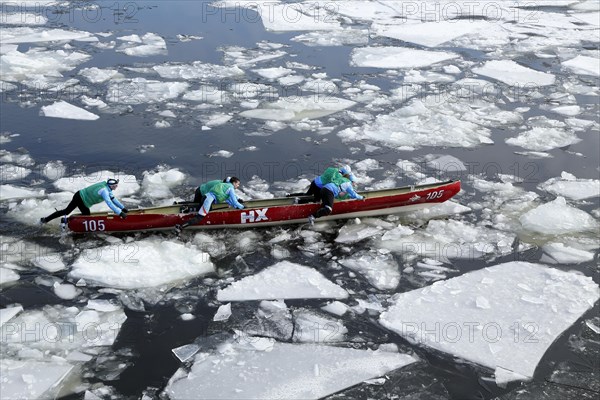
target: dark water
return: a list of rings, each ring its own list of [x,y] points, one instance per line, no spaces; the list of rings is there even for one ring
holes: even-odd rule
[[[429,153],[454,155],[469,166],[469,172],[449,175],[463,180],[462,204],[481,199],[471,185],[470,174],[493,179],[500,173],[522,177],[524,189],[535,191],[538,184],[567,170],[580,178],[599,178],[600,135],[595,131],[577,133],[582,142],[551,152],[553,159],[534,159],[519,155],[504,140],[516,132],[492,128],[494,145],[471,148],[424,148],[409,152],[384,146],[367,155],[359,144],[344,144],[334,133],[355,123],[337,119],[334,132],[321,137],[317,133],[286,128],[269,136],[247,136],[263,123],[235,118],[231,122],[204,132],[192,109],[185,111],[169,128],[155,129],[154,104],[134,105],[115,114],[103,114],[95,123],[40,117],[40,106],[79,95],[67,92],[54,93],[22,87],[2,94],[0,131],[20,134],[1,147],[9,151],[27,151],[39,165],[56,160],[64,161],[68,175],[104,169],[134,174],[139,180],[144,172],[162,164],[186,172],[190,180],[174,192],[184,196],[192,186],[206,180],[234,174],[247,181],[256,174],[270,183],[312,176],[332,162],[376,158],[385,169],[368,172],[376,181],[392,174],[398,185],[412,183],[394,164],[399,160],[416,160]],[[111,31],[115,37],[132,34],[157,33],[167,41],[168,55],[133,57],[111,50],[99,50],[79,41],[70,43],[94,56],[64,76],[74,78],[82,67],[115,68],[151,66],[166,62],[185,63],[196,61],[223,64],[222,46],[254,47],[262,41],[287,44],[285,60],[315,65],[330,78],[352,83],[362,80],[390,91],[397,83],[376,69],[351,67],[348,62],[352,46],[310,47],[288,40],[301,32],[279,33],[266,32],[254,10],[238,9],[238,14],[224,15],[203,1],[101,3],[100,16],[83,15],[81,9],[48,9],[55,18],[48,26],[79,29],[94,33]],[[378,325],[376,316],[365,314],[341,318],[349,331],[347,337],[360,337],[364,348],[390,342],[398,344],[401,350],[416,353],[423,361],[392,373],[384,386],[359,385],[331,398],[491,399],[574,398],[596,398],[599,390],[585,379],[598,379],[598,358],[589,360],[572,344],[573,338],[590,336],[590,343],[598,343],[583,321],[599,315],[598,303],[552,345],[540,363],[532,383],[512,383],[505,389],[494,386],[492,372],[413,345]],[[113,386],[116,397],[140,398],[142,393],[157,397],[180,364],[170,349],[228,331],[250,319],[258,303],[233,304],[234,319],[224,323],[211,321],[216,309],[214,287],[199,295],[202,278],[177,288],[190,297],[145,304],[145,311],[125,310],[128,317],[114,347],[115,361],[128,364],[117,377],[106,377],[114,363],[89,366],[89,382]],[[277,229],[259,231],[260,242],[252,253],[238,253],[226,234],[214,234],[233,249],[232,254],[214,261],[221,277],[251,275],[276,262],[264,243],[281,232]],[[19,282],[0,291],[0,306],[21,303],[26,310],[49,304],[78,304],[60,299],[34,282],[37,276],[47,274],[39,269],[23,273]],[[330,255],[307,257],[298,236],[285,245],[294,261],[319,269],[325,276],[342,280],[345,286],[364,296],[379,293],[363,278],[322,267],[330,260]],[[6,215],[6,205],[2,205],[0,234],[21,237],[63,252],[70,249],[57,235],[16,223]],[[516,254],[493,260],[456,261],[452,267],[463,273],[523,256]],[[552,374],[568,365],[587,377],[579,382],[556,382]],[[577,95],[578,104],[598,122],[598,98]],[[579,271],[599,282],[597,260],[560,269]],[[325,305],[325,301],[286,301],[291,309],[316,308]],[[324,246],[332,256],[345,254],[333,241],[336,234],[326,234]],[[464,49],[460,54],[474,61],[485,59],[484,53]],[[236,155],[229,159],[209,157],[212,152],[222,149],[233,151]],[[75,248],[94,245],[88,237],[73,237]],[[398,292],[420,288],[420,284],[403,279]],[[525,65],[558,73],[554,65],[543,69],[537,60],[522,60]],[[397,40],[374,38],[370,44],[401,45]],[[177,34],[203,36],[202,40],[179,42]],[[589,212],[599,207],[597,198],[579,208]],[[541,251],[531,250],[526,259],[535,262],[541,257]],[[195,320],[183,322],[178,316],[183,312],[193,313]],[[156,147],[142,154],[136,148],[146,143]],[[526,101],[502,106],[507,109],[527,105]],[[258,151],[242,152],[237,149],[257,145]],[[82,297],[97,295],[94,289],[86,288]],[[280,59],[259,67],[284,65]],[[360,243],[353,250],[368,250],[368,244]],[[476,211],[466,218],[476,221],[481,217]],[[534,108],[526,117],[545,114]],[[242,254],[246,267],[238,265],[237,256]],[[101,84],[96,88],[102,98],[106,89]],[[20,183],[29,185],[37,172]],[[431,176],[447,177],[430,170]],[[167,80],[154,75],[146,79]],[[63,279],[67,272],[54,274]]]

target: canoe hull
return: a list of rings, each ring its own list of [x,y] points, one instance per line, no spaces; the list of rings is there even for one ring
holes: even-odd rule
[[[460,181],[449,181],[436,184],[368,192],[361,192],[366,198],[362,200],[352,200],[336,201],[331,215],[318,219],[322,221],[361,217],[371,217],[408,212],[445,202],[460,191]],[[249,201],[245,203],[246,208],[242,210],[227,208],[220,205],[209,213],[199,224],[190,226],[186,229],[247,228],[306,223],[308,216],[320,208],[320,203],[294,204],[294,198],[273,199]],[[125,221],[113,214],[103,213],[96,213],[88,216],[74,215],[68,218],[68,226],[71,231],[78,233],[131,232],[168,230],[194,217],[196,212],[183,212],[183,205],[131,210]]]

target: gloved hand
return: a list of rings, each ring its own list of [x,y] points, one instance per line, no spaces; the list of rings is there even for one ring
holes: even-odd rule
[[[122,208],[121,212],[122,211],[123,213],[127,213],[130,211],[126,208]]]
[[[125,210],[121,210],[121,213],[119,215],[120,218],[124,220],[127,218],[127,213],[123,211]]]
[[[364,199],[364,196],[360,195],[357,195],[356,199],[360,200]]]
[[[240,198],[238,198],[238,202],[242,204],[246,203],[244,202],[246,201]]]

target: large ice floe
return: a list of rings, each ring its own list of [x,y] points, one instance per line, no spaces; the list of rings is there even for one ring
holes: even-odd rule
[[[371,28],[374,35],[388,37],[429,47],[435,47],[461,36],[484,29],[489,27],[489,23],[482,21],[465,20],[451,20],[424,22],[409,22],[395,25],[389,24],[373,24]]]
[[[1,310],[3,356],[0,362],[0,370],[2,374],[2,399],[16,399],[57,398],[83,389],[80,380],[83,364],[109,353],[126,318],[123,308],[106,300],[89,300],[87,305],[67,307],[58,305],[23,311],[22,307],[13,307]],[[117,377],[125,364],[120,369],[115,365],[114,377]]]
[[[381,324],[411,341],[495,370],[497,378],[504,376],[507,372],[525,379],[531,379],[538,363],[546,351],[558,336],[593,306],[599,297],[599,286],[590,278],[574,272],[565,272],[537,264],[522,262],[510,262],[467,273],[459,277],[437,282],[428,287],[396,295],[393,305],[379,317]]]
[[[253,276],[246,277],[218,291],[217,296],[218,301],[237,301],[260,300],[326,298],[340,299],[347,298],[348,294],[344,289],[330,281],[317,271],[308,267],[287,261],[282,261],[272,266],[267,268]],[[293,281],[288,278],[294,276]]]
[[[71,104],[61,100],[52,104],[53,105],[43,106],[41,109],[41,114],[47,117],[56,118],[70,119],[81,120],[97,120],[99,116],[79,107],[75,106]]]
[[[562,196],[574,200],[582,200],[596,197],[600,197],[600,180],[596,179],[578,179],[573,175],[563,171],[560,177],[556,178],[552,178],[538,185],[539,188],[557,196]]]
[[[157,34],[151,33],[147,33],[141,37],[135,34],[118,38],[118,39],[125,42],[115,50],[131,56],[148,56],[160,54],[164,54],[167,52],[167,48],[165,40]]]
[[[116,243],[98,248],[86,249],[73,263],[70,275],[76,278],[101,286],[125,289],[131,289],[161,286],[166,286],[214,272],[214,264],[209,260],[209,255],[201,251],[194,245],[186,245],[153,237],[130,243]]]
[[[281,98],[274,102],[267,102],[262,104],[258,108],[241,112],[239,115],[248,118],[253,118],[270,120],[275,121],[297,121],[297,120],[318,118],[338,112],[351,107],[357,103],[353,101],[323,94],[323,95],[308,96],[288,98]]]
[[[555,81],[555,76],[547,73],[541,72],[522,66],[511,60],[495,60],[488,61],[482,66],[477,68],[473,68],[473,72],[485,76],[498,80],[510,86],[516,86],[525,87],[533,85],[538,86],[545,86],[552,85]]]
[[[382,350],[373,351],[313,344],[295,344],[279,343],[271,339],[243,336],[232,342],[220,344],[215,353],[202,352],[196,355],[189,373],[181,369],[172,377],[165,391],[171,399],[279,399],[283,398],[306,399],[318,399],[416,362],[417,358],[411,355]]]
[[[429,51],[398,47],[365,47],[352,50],[351,58],[351,64],[358,67],[393,68],[416,68],[429,66],[444,61],[453,59],[460,56],[451,52]]]
[[[600,223],[589,214],[572,206],[568,205],[564,197],[557,197],[555,200],[541,205],[527,212],[520,217],[520,222],[525,230],[535,232],[552,235],[591,231],[598,230]]]

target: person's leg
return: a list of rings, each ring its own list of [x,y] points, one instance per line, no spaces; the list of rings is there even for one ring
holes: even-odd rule
[[[76,207],[83,211],[81,208],[81,205],[87,209],[87,214],[83,215],[89,215],[89,209],[84,205],[79,192],[76,192],[72,199],[65,209],[56,211],[47,217],[41,219],[41,222],[47,223],[60,216],[67,215],[71,213]]]
[[[334,199],[334,194],[329,189],[323,188],[320,193],[321,195],[322,207],[313,214],[314,218],[319,218],[331,214],[333,209]]]
[[[203,199],[202,201],[203,196],[200,190],[200,187],[198,187],[195,191],[193,201],[191,202],[198,204],[199,204],[203,203]]]
[[[321,191],[322,189],[317,186],[314,180],[313,180],[307,192],[306,191],[306,195],[311,195],[314,197],[314,201],[317,202],[321,201]]]

